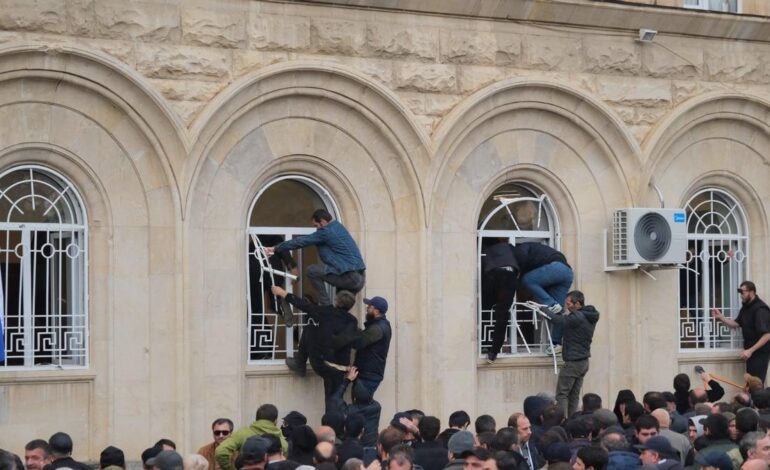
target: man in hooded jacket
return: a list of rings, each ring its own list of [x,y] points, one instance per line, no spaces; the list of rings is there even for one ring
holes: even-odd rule
[[[580,397],[583,380],[589,368],[590,349],[595,328],[599,318],[599,313],[592,305],[585,305],[585,297],[582,292],[575,290],[567,293],[565,303],[567,310],[565,315],[552,314],[549,309],[543,309],[543,313],[555,323],[563,325],[563,348],[562,353],[564,364],[559,373],[556,391],[556,399],[560,406],[567,412],[567,416],[572,416],[577,409]]]
[[[373,399],[372,393],[357,379],[358,375],[358,369],[353,365],[348,371],[343,382],[330,397],[329,402],[330,410],[338,411],[346,416],[353,414],[360,414],[364,419],[364,430],[361,439],[361,443],[364,448],[374,448],[377,442],[379,421],[381,412],[381,406],[377,401]],[[353,388],[351,393],[352,403],[348,404],[344,401],[343,397],[347,388],[352,382]]]

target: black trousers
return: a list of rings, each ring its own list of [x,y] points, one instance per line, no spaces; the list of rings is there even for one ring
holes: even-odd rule
[[[492,341],[491,352],[495,354],[499,353],[504,343],[510,317],[510,311],[514,298],[517,286],[515,272],[499,268],[493,269],[484,274],[482,281],[485,285],[482,287],[488,290],[494,303],[493,310],[493,318]]]
[[[746,372],[761,379],[764,384],[767,374],[768,362],[770,359],[770,352],[764,352],[756,351],[746,362]]]

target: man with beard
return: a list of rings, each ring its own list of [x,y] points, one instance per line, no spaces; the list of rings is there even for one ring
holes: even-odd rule
[[[363,330],[353,344],[356,354],[354,365],[358,371],[358,382],[369,390],[373,396],[384,377],[387,356],[392,333],[391,326],[386,316],[388,308],[388,302],[382,297],[377,296],[370,299],[365,298],[364,303],[366,307],[366,319]]]
[[[739,356],[746,362],[746,372],[758,378],[764,383],[766,378],[767,368],[770,357],[770,313],[770,307],[756,295],[756,288],[754,283],[750,281],[744,281],[738,290],[741,297],[742,305],[738,317],[734,319],[728,318],[718,309],[714,308],[711,310],[714,317],[728,327],[734,329],[741,328],[744,341],[744,349]]]

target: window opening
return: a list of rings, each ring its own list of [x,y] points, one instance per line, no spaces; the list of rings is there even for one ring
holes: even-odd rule
[[[477,262],[478,348],[477,354],[481,357],[492,342],[494,300],[488,290],[483,288],[481,271],[482,249],[500,239],[507,239],[510,244],[514,245],[525,242],[541,242],[558,249],[559,241],[556,216],[550,200],[546,195],[527,185],[519,183],[508,183],[498,188],[485,202],[482,208],[478,224],[477,247]],[[550,328],[544,318],[536,312],[529,300],[517,294],[512,305],[505,341],[499,357],[529,354],[544,355],[546,350],[550,345]]]
[[[0,303],[4,345],[0,369],[21,369],[86,367],[88,362],[87,267],[87,224],[83,203],[75,187],[60,175],[49,169],[34,165],[26,165],[7,170],[0,175],[0,287],[2,291]]]
[[[748,262],[748,233],[742,208],[733,197],[723,190],[712,188],[700,191],[686,203],[688,230],[688,250],[686,266],[680,270],[680,306],[679,315],[680,351],[742,348],[740,330],[733,331],[714,319],[710,312],[711,308],[718,308],[729,318],[737,317],[741,304],[737,289],[744,280]]]

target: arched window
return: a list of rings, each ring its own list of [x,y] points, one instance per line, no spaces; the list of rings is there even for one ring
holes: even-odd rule
[[[88,365],[87,265],[87,219],[82,201],[75,187],[63,177],[50,169],[34,165],[26,165],[13,168],[0,173],[0,264],[2,321],[5,359],[0,363],[4,369],[19,368],[23,369],[53,367],[84,367]]]
[[[688,231],[688,251],[686,267],[680,270],[680,305],[679,322],[681,350],[732,349],[741,347],[740,338],[730,329],[714,320],[710,313],[711,308],[719,308],[728,318],[735,318],[740,310],[740,298],[736,290],[745,278],[748,258],[748,233],[744,212],[736,200],[726,191],[714,187],[698,191],[686,204]]]
[[[494,301],[482,284],[481,265],[482,251],[485,246],[501,238],[507,239],[513,245],[524,242],[541,242],[558,249],[559,237],[557,218],[550,201],[547,196],[533,187],[522,183],[507,183],[496,189],[483,205],[478,222],[477,292],[479,356],[483,355],[492,342],[493,313],[492,309]],[[508,327],[507,337],[500,355],[536,354],[543,353],[549,344],[542,318],[523,306],[519,301],[525,299],[516,299],[511,310],[511,321]]]
[[[299,297],[316,295],[310,283],[303,275],[305,267],[320,262],[316,248],[312,247],[294,251],[283,257],[276,255],[269,259],[269,266],[278,271],[290,272],[295,267],[294,273],[299,276],[298,281],[288,282],[282,276],[264,271],[259,261],[255,241],[265,247],[274,246],[284,241],[312,233],[316,230],[311,223],[311,214],[318,209],[326,209],[339,221],[337,208],[329,192],[313,180],[300,176],[282,176],[268,183],[256,197],[249,218],[248,241],[248,284],[249,288],[248,307],[248,362],[278,361],[293,355],[297,347],[302,328],[307,324],[304,312],[295,312],[287,327],[287,319],[278,313],[280,308],[270,290],[274,282]]]

